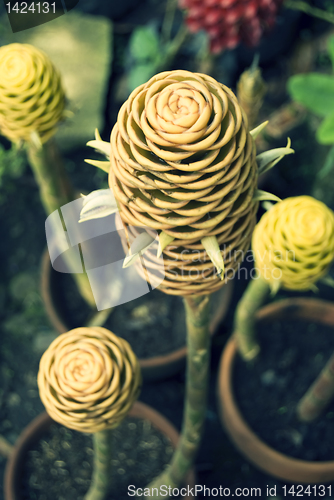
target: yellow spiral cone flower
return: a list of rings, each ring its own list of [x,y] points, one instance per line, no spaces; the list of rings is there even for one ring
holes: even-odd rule
[[[219,257],[224,259],[225,276],[238,267],[243,253],[248,250],[255,221],[257,205],[252,199],[257,182],[257,169],[255,147],[247,126],[247,119],[232,91],[207,75],[178,70],[160,73],[133,91],[120,110],[117,122],[111,134],[111,166],[109,176],[109,184],[117,200],[122,221],[135,234],[134,226],[150,228],[162,232],[166,245],[163,249],[165,277],[159,288],[166,293],[178,295],[203,294],[214,292],[224,285],[203,245],[203,238],[217,237]],[[160,265],[154,252],[147,249],[145,263],[150,278],[154,283],[154,272]]]
[[[82,327],[70,331],[61,335],[50,345],[41,358],[38,376],[38,385],[41,399],[49,415],[56,421],[69,428],[83,432],[92,433],[116,427],[126,415],[137,398],[141,382],[139,363],[130,346],[125,340],[118,337],[107,329],[100,327]]]
[[[59,74],[47,56],[41,51],[30,45],[14,43],[0,48],[0,133],[15,143],[20,140],[30,141],[32,133],[37,133],[42,143],[46,142],[56,132],[56,128],[63,115],[65,104],[65,97]]]
[[[325,275],[334,258],[334,213],[323,203],[309,196],[299,196],[286,199],[276,204],[267,212],[263,216],[254,231],[252,243],[256,266],[262,278],[269,282],[273,289],[277,288],[277,284],[287,289],[294,290],[307,290],[313,287],[315,282]]]

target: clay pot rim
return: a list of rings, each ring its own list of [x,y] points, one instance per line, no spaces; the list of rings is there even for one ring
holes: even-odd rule
[[[334,460],[319,462],[303,460],[294,458],[277,451],[259,438],[244,419],[237,405],[233,390],[233,370],[237,349],[236,341],[232,335],[227,343],[221,358],[219,369],[218,387],[219,409],[222,422],[235,445],[246,458],[256,466],[265,472],[279,479],[295,483],[313,484],[331,482],[334,478]],[[309,319],[320,323],[334,326],[334,304],[320,299],[306,298],[283,299],[267,305],[258,311],[257,320],[268,321],[275,318],[289,317]]]
[[[20,435],[15,445],[14,449],[7,462],[4,477],[4,496],[5,500],[20,500],[21,496],[18,492],[17,488],[18,480],[24,457],[30,447],[49,427],[54,422],[47,412],[43,412],[30,422]],[[127,416],[142,419],[149,420],[156,429],[169,438],[175,450],[179,440],[179,433],[170,421],[155,409],[139,401],[135,401]],[[196,482],[194,469],[191,469],[187,475],[186,482],[193,488]],[[184,498],[189,500],[189,497]]]
[[[48,316],[51,322],[60,334],[69,330],[61,318],[52,300],[51,285],[51,274],[52,268],[47,247],[43,253],[41,265],[41,292]],[[157,369],[160,367],[164,368],[171,364],[181,362],[186,358],[188,347],[184,346],[169,353],[162,355],[139,359],[139,364],[143,370]],[[224,290],[225,292],[223,301],[221,301],[221,307],[218,308],[210,323],[210,332],[212,336],[217,329],[220,323],[226,316],[232,297],[234,286],[233,280],[229,280],[218,292]],[[153,380],[161,380],[167,378],[166,377],[152,377]],[[147,379],[151,379],[149,375]]]

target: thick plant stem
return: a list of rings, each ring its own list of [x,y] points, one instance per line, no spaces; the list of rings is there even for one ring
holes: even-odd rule
[[[192,296],[184,298],[187,327],[187,349],[188,347],[185,405],[182,430],[179,442],[168,468],[148,486],[153,495],[149,498],[162,498],[159,494],[160,486],[164,485],[171,488],[178,487],[184,482],[186,476],[194,462],[201,438],[207,407],[207,397],[210,361],[209,303],[209,296]]]
[[[64,168],[61,157],[55,142],[52,139],[44,144],[39,146],[32,142],[27,145],[27,153],[29,162],[40,191],[40,197],[46,213],[49,215],[75,199],[75,194]],[[88,278],[86,273],[73,273],[72,275],[76,282],[79,292],[84,299],[90,306],[95,308],[95,301]],[[71,270],[71,261],[66,262]]]
[[[111,470],[111,430],[104,430],[93,434],[94,448],[94,467],[90,489],[85,496],[84,500],[105,500],[109,491],[111,482],[110,472]]]
[[[284,5],[288,8],[295,10],[299,10],[312,16],[334,24],[334,14],[330,12],[323,10],[317,8],[312,6],[308,3],[304,1],[300,0],[285,0]]]
[[[257,311],[263,304],[270,292],[270,288],[268,283],[260,277],[256,279],[252,279],[238,304],[235,315],[234,330],[239,352],[245,361],[249,361],[253,359],[258,355],[260,348],[256,340],[255,325],[255,315]]]
[[[297,415],[300,420],[306,422],[311,422],[320,416],[323,411],[329,404],[332,400],[334,395],[334,352],[318,377],[305,394],[300,401],[297,407]]]

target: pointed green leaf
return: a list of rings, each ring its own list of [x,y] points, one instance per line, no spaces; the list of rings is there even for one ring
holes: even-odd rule
[[[117,212],[118,208],[116,200],[111,190],[109,189],[101,189],[91,192],[88,196],[80,195],[84,197],[83,207],[80,213],[80,223],[86,221],[98,218],[102,218]]]
[[[107,173],[109,173],[110,167],[110,162],[108,161],[101,161],[88,159],[84,159],[85,162],[94,166],[101,169]]]
[[[136,262],[137,259],[156,241],[153,237],[146,232],[143,232],[134,240],[131,246],[128,254],[125,258],[123,264],[123,268],[129,267]]]
[[[258,165],[258,171],[259,175],[263,174],[275,166],[285,155],[292,154],[295,152],[291,147],[290,149],[291,143],[290,137],[288,139],[286,148],[278,148],[267,151],[259,154],[256,158]]]
[[[332,76],[318,73],[310,73],[308,74],[296,75],[290,78],[288,82],[288,90],[292,98],[306,107],[311,111],[321,116],[326,116],[334,111],[334,77]]]
[[[159,258],[164,250],[175,238],[169,235],[163,231],[161,231],[161,233],[159,235],[159,244],[157,253],[157,257]]]
[[[111,146],[109,142],[107,142],[100,140],[92,140],[87,143],[87,146],[91,147],[95,149],[99,152],[106,156],[108,159],[110,156],[110,154]]]
[[[279,279],[276,279],[278,280],[270,281],[270,287],[271,291],[270,293],[271,297],[275,297],[279,290],[281,285],[281,283]]]
[[[209,236],[201,239],[201,242],[207,253],[210,259],[214,265],[216,269],[218,274],[222,281],[224,278],[224,268],[225,270],[224,262],[218,242],[217,238],[214,236]]]
[[[102,141],[102,139],[99,132],[97,128],[95,130],[95,140],[100,141]]]
[[[321,282],[326,285],[331,287],[334,288],[334,280],[331,276],[327,275],[320,279],[320,283]]]
[[[269,121],[266,121],[264,122],[252,130],[250,132],[254,140],[255,140],[260,133],[264,130],[267,125],[268,125]]]
[[[281,201],[281,199],[275,195],[273,194],[262,190],[256,189],[253,196],[253,201],[259,201],[268,200],[277,201]]]
[[[326,145],[334,144],[334,112],[325,117],[325,118],[320,125],[317,131],[316,136],[319,143]]]
[[[272,202],[268,201],[264,201],[263,203],[262,201],[262,205],[261,203],[263,209],[267,211],[271,209],[274,205]]]

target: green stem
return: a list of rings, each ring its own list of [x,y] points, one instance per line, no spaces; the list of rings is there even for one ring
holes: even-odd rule
[[[255,315],[257,311],[263,304],[270,292],[270,288],[268,282],[259,277],[259,278],[251,280],[241,299],[238,304],[235,315],[234,329],[239,351],[245,361],[249,361],[253,359],[258,355],[260,348],[256,340],[255,321]]]
[[[295,10],[299,10],[312,16],[334,24],[334,15],[333,13],[316,8],[301,0],[285,0],[284,5],[288,8]]]
[[[111,482],[110,472],[111,454],[111,430],[104,430],[93,434],[94,448],[94,467],[90,489],[85,496],[83,500],[105,500],[109,491]]]
[[[317,378],[300,401],[297,407],[297,415],[300,420],[306,422],[311,422],[320,416],[323,411],[329,404],[332,400],[334,395],[334,352],[331,357]]]
[[[75,199],[75,194],[64,168],[60,154],[55,142],[51,139],[46,143],[38,147],[34,142],[27,143],[27,154],[29,162],[40,191],[40,197],[46,213],[49,215]],[[95,301],[88,278],[86,273],[71,274],[76,282],[79,291],[81,295],[90,306],[95,308]],[[70,258],[66,252],[65,257],[70,269],[72,268]]]
[[[161,40],[163,44],[165,44],[169,42],[171,37],[171,33],[175,15],[175,13],[177,5],[176,0],[167,0],[166,8],[164,17],[161,30]]]
[[[164,70],[172,62],[176,55],[179,51],[186,38],[188,34],[188,31],[185,25],[182,23],[180,27],[178,32],[174,38],[169,44],[165,54],[159,65],[158,70]]]
[[[180,439],[168,468],[151,483],[148,487],[152,493],[151,498],[160,498],[159,494],[154,495],[162,485],[173,487],[178,487],[183,483],[188,472],[193,465],[200,442],[207,408],[207,397],[209,376],[210,358],[209,306],[209,296],[193,296],[184,298],[187,327],[187,345],[188,349],[185,405],[183,423]]]
[[[39,187],[41,200],[47,214],[49,215],[56,210],[75,199],[75,195],[62,163],[60,154],[55,142],[52,139],[40,147],[31,142],[27,146],[27,151],[28,159],[36,181]]]
[[[209,44],[207,40],[203,47],[201,47],[200,52],[199,50],[196,60],[199,74],[200,73],[206,74],[208,75],[212,75],[217,56],[216,55],[211,53],[209,49]]]

